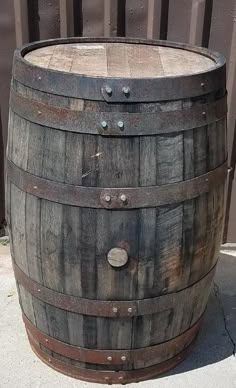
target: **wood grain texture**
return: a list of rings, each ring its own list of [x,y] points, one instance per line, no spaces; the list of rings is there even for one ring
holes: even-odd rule
[[[204,56],[189,51],[173,48],[157,46],[117,43],[85,43],[81,44],[75,43],[72,44],[48,46],[34,50],[25,55],[25,59],[30,62],[40,67],[73,73],[100,76],[127,77],[132,76],[137,78],[148,77],[155,77],[176,75],[193,74],[197,72],[214,68],[214,62],[210,59]]]
[[[160,297],[159,313],[142,316],[119,318],[104,318],[67,312],[33,298],[20,286],[19,291],[22,308],[26,315],[40,330],[63,342],[91,349],[136,349],[164,342],[179,335],[190,328],[200,317],[205,308],[212,278],[204,277],[216,263],[221,234],[223,215],[223,185],[194,199],[180,203],[149,209],[111,210],[74,207],[41,199],[25,193],[10,183],[8,198],[13,257],[18,265],[30,278],[55,291],[92,300],[123,301],[150,298],[170,293],[170,302],[166,305]],[[107,137],[81,134],[38,125],[12,113],[9,124],[8,158],[19,167],[40,177],[57,182],[90,187],[139,187],[163,185],[190,179],[213,169],[223,163],[226,157],[225,119],[206,126],[183,132],[149,136],[117,137]],[[177,57],[166,51],[164,60],[161,52],[135,46],[131,49],[119,44],[119,50],[115,47],[100,48],[95,62],[91,46],[78,55],[79,48],[63,47],[63,53],[55,48],[45,53],[42,66],[75,71],[89,62],[93,62],[89,71],[93,71],[96,61],[105,75],[145,76],[145,59],[152,58],[152,65],[146,71],[149,77],[154,73],[156,65],[161,76],[182,70]],[[14,81],[12,86],[18,93],[47,104],[79,111],[98,112],[156,112],[186,109],[212,101],[221,96],[216,94],[180,101],[127,104],[113,104],[55,96],[26,87]],[[107,262],[107,253],[113,248],[123,248],[128,254],[128,262],[120,268],[114,268]],[[113,365],[104,366],[88,364],[68,359],[49,351],[51,356],[80,367],[113,370]],[[132,370],[155,364],[161,360],[156,359],[145,364],[141,362],[116,365],[115,370]],[[188,58],[186,66],[192,67],[192,58]],[[196,67],[202,66],[198,60]],[[38,58],[42,53],[36,52]]]

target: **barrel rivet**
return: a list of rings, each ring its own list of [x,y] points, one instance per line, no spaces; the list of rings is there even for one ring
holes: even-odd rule
[[[102,121],[101,124],[102,128],[105,129],[107,128],[107,122],[106,121]]]
[[[111,95],[112,93],[112,88],[109,86],[105,86],[105,90],[108,95]]]
[[[105,198],[105,201],[109,203],[110,201],[111,203],[111,199],[110,195],[105,195],[104,200]]]
[[[120,198],[123,203],[126,203],[127,202],[127,198],[125,194],[121,194]]]
[[[39,290],[38,288],[38,292],[41,292],[40,288]]]
[[[133,309],[130,307],[129,309],[128,307],[128,312],[131,313],[132,313]]]
[[[123,375],[122,377],[121,375],[118,379],[121,381],[125,380],[124,379]]]
[[[36,189],[39,187],[35,186],[32,188]]]
[[[51,358],[48,359],[49,363],[53,362],[52,361]]]
[[[207,182],[210,180],[207,178],[204,180]]]
[[[201,84],[201,87],[205,87],[205,83],[203,81]]]
[[[112,361],[112,357],[110,356],[108,356],[107,359],[108,361]]]
[[[43,113],[40,111],[38,111],[38,115],[41,115]]]
[[[126,356],[121,356],[121,360],[124,361],[126,361],[127,357],[126,359]]]
[[[48,342],[49,341],[46,337],[45,341]]]
[[[122,131],[124,128],[124,122],[122,121],[118,121],[118,126]]]
[[[40,76],[38,76],[38,80],[41,80],[43,78]]]
[[[105,381],[109,381],[110,380],[109,377],[105,377]]]
[[[206,114],[205,110],[204,112],[203,110],[202,115],[205,116]]]
[[[123,92],[127,97],[130,93],[130,88],[128,86],[124,86],[122,89]]]
[[[113,307],[112,311],[115,313],[119,312],[118,311],[118,308],[117,307]]]

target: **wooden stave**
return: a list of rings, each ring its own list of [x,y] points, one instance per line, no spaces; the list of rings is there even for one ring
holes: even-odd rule
[[[31,300],[31,296],[26,294],[28,293],[20,287],[19,286],[20,298],[22,304],[22,308],[26,309],[26,312],[28,311],[29,318],[31,318],[35,315],[34,311],[33,313],[34,307],[38,313],[39,314],[37,315],[42,314],[41,322],[36,322],[36,326],[38,325],[45,328],[45,324],[47,320],[46,316],[51,314],[52,317],[57,320],[62,320],[63,324],[61,325],[68,326],[68,321],[66,324],[66,318],[64,313],[59,311],[54,314],[53,315],[51,310],[50,312],[50,307],[42,305],[43,304],[36,306],[36,302]],[[191,199],[188,204],[184,203],[183,205],[182,203],[182,211],[187,213],[188,217],[188,223],[190,218],[190,224],[192,215],[190,216],[191,212],[193,212],[193,209],[191,209]],[[216,195],[216,193],[212,194],[214,198],[212,202],[217,202],[217,198],[218,199],[222,202],[223,194],[222,195],[223,185],[220,192],[220,189]],[[207,201],[201,200],[200,199],[200,203],[194,204],[199,208],[202,214],[203,213],[206,205],[203,204]],[[28,207],[29,207],[33,204],[36,209],[37,207],[36,203],[33,198],[29,197],[27,199],[25,195],[25,202],[29,201]],[[221,233],[220,228],[213,233],[217,236],[218,241],[218,245],[219,245],[220,237]],[[196,274],[190,274],[189,278],[193,281],[192,282],[199,280],[200,279],[196,277]],[[211,246],[211,251],[213,252],[218,251],[218,246],[213,247],[213,245],[212,240],[210,240],[212,245]],[[95,182],[93,178],[86,182],[87,185],[94,184],[95,186]],[[93,326],[94,324],[92,323],[90,317],[86,320],[86,324]],[[15,188],[13,186],[15,185],[10,184],[11,188],[10,192],[13,193],[13,196],[17,194],[14,193]],[[198,271],[199,270],[199,266],[197,264],[198,260],[196,260],[196,262],[193,266],[194,269]],[[53,327],[47,327],[48,333],[49,334],[53,333]],[[185,172],[186,176],[186,180],[190,175],[191,177],[192,172],[190,171]],[[193,134],[189,133],[188,132],[187,136],[188,143],[190,138],[191,141],[191,134],[193,138]],[[58,208],[56,209],[51,208],[52,215],[53,214],[57,213]],[[201,167],[200,165],[197,169],[199,176],[202,172]],[[222,214],[221,214],[218,219],[218,223],[221,224],[222,222]],[[127,331],[129,331],[130,327],[129,323],[128,322],[126,323],[127,327]],[[78,319],[77,324],[81,325],[81,321],[82,320]],[[52,287],[56,288],[61,286],[59,284],[55,287],[55,283]],[[148,328],[148,324],[150,327],[150,322],[146,322],[145,324]],[[128,339],[128,335],[126,332],[126,337],[124,334],[124,338]],[[145,208],[143,211],[144,217],[145,219]],[[185,159],[187,159],[189,155],[185,155]],[[211,261],[211,265],[212,265],[216,262]],[[94,149],[94,144],[92,144],[92,149]],[[215,159],[212,163],[212,164],[217,161]],[[222,212],[223,206],[222,209],[218,211],[222,213]],[[210,236],[208,236],[208,241],[209,243]],[[22,268],[25,269],[23,263]],[[201,247],[196,247],[201,250]],[[70,216],[71,218],[71,212],[69,212]],[[91,148],[91,144],[89,148],[90,150]],[[58,180],[61,177],[57,177]],[[40,277],[40,274],[36,275]],[[29,306],[25,308],[25,305]],[[132,346],[132,343],[130,343],[130,346]],[[63,215],[64,211],[64,209],[62,213]],[[82,285],[79,287],[82,288]],[[150,181],[150,177],[148,177],[149,179]],[[13,247],[13,251],[14,253],[14,249]],[[28,271],[29,273],[29,269],[28,267]],[[86,367],[86,365],[83,366]],[[209,165],[211,164],[210,162]],[[86,215],[85,218],[86,220]],[[27,268],[26,271],[27,273]],[[62,329],[61,332],[63,331]],[[93,342],[92,340],[91,343]]]

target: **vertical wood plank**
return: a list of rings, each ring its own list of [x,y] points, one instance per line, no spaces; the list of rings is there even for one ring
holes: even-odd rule
[[[27,198],[27,194],[19,189],[12,183],[10,187],[11,206],[10,211],[11,215],[10,228],[11,226],[12,248],[13,258],[16,263],[26,275],[29,275],[28,257],[26,239],[26,213],[25,211]],[[25,171],[27,168],[28,154],[29,125],[30,124],[13,113],[13,120],[9,122],[11,126],[10,131],[11,131],[10,140],[12,144],[10,148],[14,151],[11,156],[13,163],[14,163]],[[35,324],[33,304],[31,295],[19,284],[18,290],[21,306],[23,311],[32,322]]]
[[[233,148],[233,140],[235,135],[236,111],[235,113],[236,97],[236,21],[235,23],[236,17],[236,3],[235,1],[234,16],[234,21],[232,34],[231,45],[228,63],[228,74],[227,81],[228,99],[229,105],[228,120],[229,126],[228,139],[229,159],[230,159],[233,151],[236,152]],[[233,164],[230,165],[234,168]]]
[[[193,0],[192,5],[191,15],[190,24],[189,43],[193,45],[197,45],[200,46],[202,42],[203,27],[204,23],[205,7],[205,0]]]
[[[183,207],[182,203],[175,205],[163,206],[158,209],[157,222],[156,245],[157,245],[158,259],[155,275],[155,281],[158,292],[168,293],[169,289],[174,289],[182,270],[182,229]],[[183,180],[183,134],[172,134],[166,135],[158,136],[157,147],[157,184],[165,184],[173,182],[177,182]],[[181,102],[177,102],[175,106],[171,107],[177,109]],[[169,267],[173,269],[170,276]],[[168,234],[168,240],[165,238]]]
[[[191,284],[199,279],[199,273],[203,267],[203,263],[207,248],[207,244],[206,242],[208,233],[210,238],[210,221],[208,215],[208,193],[202,195],[195,199],[195,203],[194,226],[193,225],[194,233],[194,251],[192,259],[191,268],[189,279]],[[194,172],[196,176],[206,173],[208,166],[208,159],[207,161],[208,153],[208,148],[207,127],[201,127],[194,131]]]
[[[183,259],[182,268],[182,278],[181,283],[183,288],[188,286],[188,282],[191,269],[191,263],[193,258],[194,238],[194,228],[195,206],[195,200],[188,200],[183,203],[183,219],[182,254],[182,261]],[[194,178],[194,133],[193,135],[194,130],[189,130],[184,133],[184,180],[186,180]]]
[[[67,37],[74,36],[74,1],[72,0],[59,0],[60,14],[60,36],[63,38]]]
[[[104,0],[104,36],[106,37],[110,37],[111,35],[111,0]]]
[[[41,231],[40,248],[41,252],[42,268],[43,284],[47,287],[60,292],[65,292],[64,260],[63,239],[62,241],[64,223],[63,218],[63,205],[48,201],[42,199],[41,208]],[[64,182],[65,168],[65,133],[62,131],[58,131],[48,128],[46,129],[43,147],[43,155],[42,176],[45,178]],[[69,341],[67,316],[67,312],[56,308],[51,305],[46,305],[46,311],[48,323],[49,334],[60,340],[67,342]]]
[[[229,108],[228,113],[228,147],[229,157],[231,157],[234,143],[236,116],[235,112],[236,96],[236,48],[236,25],[235,21],[236,15],[236,4],[235,0],[231,0],[224,2],[218,0],[213,1],[213,8],[212,23],[209,46],[211,49],[220,51],[226,58],[228,73],[227,81],[228,97],[228,104]],[[229,184],[227,187],[227,194],[226,213],[224,235],[224,242],[229,241],[235,241],[236,234],[235,233],[235,216],[234,218],[235,210],[234,203],[231,199],[231,190],[233,190],[232,197],[233,199],[235,196],[235,185],[233,185],[233,173],[231,173],[229,180]]]
[[[19,47],[28,42],[29,42],[29,35],[28,14],[28,1],[26,0],[14,0],[15,23],[16,42],[16,46]]]
[[[148,5],[148,1],[144,0],[128,0],[126,3],[126,36],[134,37],[139,38],[146,38],[147,34],[147,27]]]
[[[81,2],[82,11],[83,17],[83,35],[86,36],[104,36],[104,0],[88,0],[84,1],[80,0]]]
[[[192,0],[169,0],[169,6],[168,29],[168,34],[167,39],[171,41],[183,42],[188,43],[189,41],[190,24],[192,8]],[[165,2],[165,0],[162,1]]]
[[[147,25],[147,39],[153,39],[154,21],[154,16],[155,4],[155,0],[148,0],[148,8]]]
[[[227,191],[225,211],[224,230],[223,238],[223,242],[224,244],[227,240],[230,242],[234,242],[235,236],[235,216],[236,212],[235,207],[235,199],[234,201],[236,190],[236,180],[234,179],[235,175],[236,157],[236,124],[235,122],[234,136],[232,150],[233,148],[233,151],[231,155],[230,165],[232,169],[229,174],[228,178]]]
[[[161,10],[162,0],[149,0],[147,12],[147,38],[150,39],[160,39],[161,19]]]
[[[39,0],[38,7],[38,22],[40,34],[40,40],[51,39],[60,37],[60,14],[59,1],[57,0]]]

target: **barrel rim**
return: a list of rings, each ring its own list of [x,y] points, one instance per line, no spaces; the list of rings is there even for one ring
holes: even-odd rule
[[[179,43],[159,40],[152,40],[125,38],[107,38],[103,37],[97,38],[87,37],[77,38],[63,38],[46,40],[30,43],[15,51],[13,73],[14,78],[27,86],[53,94],[85,99],[112,102],[144,102],[170,100],[193,97],[207,94],[217,90],[225,86],[225,59],[222,54],[203,48],[183,43]],[[119,43],[153,45],[158,45],[164,47],[171,47],[190,51],[207,57],[213,60],[216,66],[209,70],[186,75],[151,78],[146,77],[142,78],[128,78],[104,76],[92,76],[65,72],[57,70],[44,68],[31,63],[24,58],[27,53],[35,49],[56,44],[85,43]],[[124,87],[128,87],[130,91],[129,96],[122,91]],[[106,86],[110,87],[113,92],[109,95],[105,90]]]

